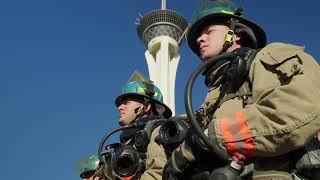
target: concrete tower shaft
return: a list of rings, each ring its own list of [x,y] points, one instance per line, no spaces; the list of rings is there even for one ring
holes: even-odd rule
[[[178,13],[174,11],[170,10],[160,9],[162,10],[154,10],[142,17],[143,18],[139,21],[137,30],[140,38],[144,43],[148,49],[145,53],[145,56],[147,61],[150,79],[159,87],[163,94],[164,101],[171,109],[174,115],[175,113],[175,104],[174,97],[175,85],[176,73],[178,65],[180,58],[179,49],[179,45],[183,39],[184,33],[188,25],[187,20],[183,16]]]

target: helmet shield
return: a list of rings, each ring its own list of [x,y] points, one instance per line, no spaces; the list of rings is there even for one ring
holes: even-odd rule
[[[194,12],[192,21],[187,33],[187,38],[188,44],[192,51],[199,55],[199,48],[196,41],[205,27],[211,24],[218,23],[226,23],[232,19],[236,19],[241,23],[251,28],[257,40],[257,47],[260,48],[264,47],[266,44],[266,36],[264,30],[259,26],[255,23],[251,21],[240,16],[242,9],[238,6],[231,2],[227,0],[200,0],[200,3],[198,7]]]

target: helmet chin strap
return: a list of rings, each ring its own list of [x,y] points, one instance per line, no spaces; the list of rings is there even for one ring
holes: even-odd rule
[[[227,51],[228,48],[231,47],[232,43],[233,45],[233,40],[235,32],[235,28],[236,24],[238,21],[238,20],[231,18],[232,19],[228,22],[227,23],[227,24],[230,23],[229,28],[229,29],[226,35],[225,35],[223,48],[221,53],[219,54],[221,54]]]
[[[236,34],[244,33],[247,35],[248,39],[251,43],[246,45],[246,46],[251,48],[256,49],[258,48],[258,44],[257,39],[252,29],[244,24],[239,22],[237,19],[232,18],[231,20],[227,22],[227,26],[229,26],[229,29],[226,35],[225,36],[224,42],[223,49],[220,54],[227,52],[228,48],[232,46],[235,33]]]
[[[226,35],[225,36],[223,48],[222,52],[219,54],[221,54],[227,51],[228,48],[232,46],[233,42],[234,34],[235,34],[235,30],[236,26],[239,21],[236,19],[232,18],[228,21],[227,22],[227,26],[229,26],[229,29]],[[235,14],[235,15],[240,16],[242,14],[243,10],[243,8],[238,6],[236,11]]]
[[[137,107],[134,111],[136,115],[136,118],[133,120],[136,120],[140,118],[144,115],[146,108],[145,106],[140,106],[142,107]]]

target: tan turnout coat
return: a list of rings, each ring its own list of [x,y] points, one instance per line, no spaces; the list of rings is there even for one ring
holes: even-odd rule
[[[249,82],[252,92],[251,101],[253,102],[243,108],[242,99],[235,97],[223,102],[214,115],[214,119],[209,126],[209,137],[216,138],[220,146],[225,149],[231,154],[235,152],[241,152],[248,157],[256,157],[254,164],[256,172],[273,170],[290,171],[290,166],[293,166],[288,161],[290,153],[302,147],[316,132],[320,130],[320,69],[318,64],[311,56],[304,52],[303,47],[280,43],[272,43],[259,51],[256,56],[251,66],[249,74]],[[209,92],[202,106],[205,108],[216,101],[220,92],[218,87]]]

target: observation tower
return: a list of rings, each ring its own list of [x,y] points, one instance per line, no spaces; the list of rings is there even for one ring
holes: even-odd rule
[[[154,10],[139,18],[137,24],[138,25],[137,29],[139,37],[144,43],[148,49],[145,53],[145,57],[147,62],[150,80],[152,80],[156,86],[158,86],[163,94],[164,102],[167,105],[171,108],[173,115],[175,114],[175,98],[174,94],[175,90],[175,85],[176,73],[178,65],[180,58],[179,50],[179,46],[184,38],[183,38],[188,25],[188,23],[186,19],[176,11],[166,9],[166,1],[162,0],[162,9]]]

